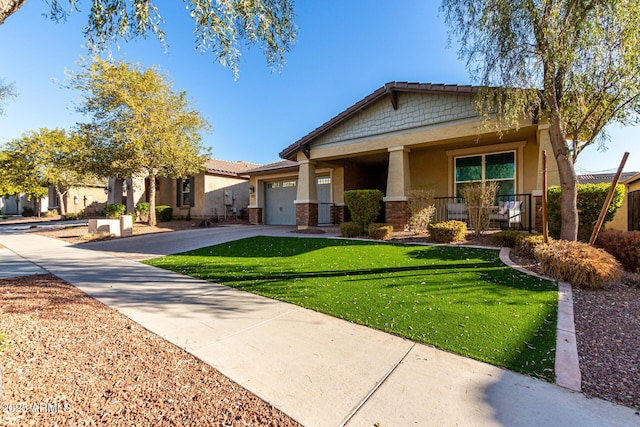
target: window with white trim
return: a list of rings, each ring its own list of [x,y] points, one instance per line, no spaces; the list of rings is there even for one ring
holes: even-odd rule
[[[455,157],[455,194],[459,197],[461,187],[473,183],[478,183],[483,181],[498,182],[498,188],[497,195],[511,195],[516,193],[516,172],[515,151],[506,151],[508,152],[492,153],[477,155]]]

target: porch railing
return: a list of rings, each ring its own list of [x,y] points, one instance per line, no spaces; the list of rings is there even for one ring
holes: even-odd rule
[[[496,211],[491,216],[490,228],[495,229],[521,229],[531,232],[534,216],[534,210],[532,206],[532,198],[531,194],[509,194],[497,196],[494,203]],[[435,205],[435,211],[433,221],[439,221],[453,219],[466,220],[467,216],[462,197],[434,197]],[[505,209],[504,207],[508,201],[509,203]]]

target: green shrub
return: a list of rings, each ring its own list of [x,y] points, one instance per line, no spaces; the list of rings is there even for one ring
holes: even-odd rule
[[[497,246],[504,247],[515,248],[518,240],[527,236],[521,232],[516,231],[512,230],[506,230],[504,231],[497,232],[491,235],[491,240],[493,244]]]
[[[65,220],[74,220],[78,219],[78,214],[69,212],[65,214],[64,217]]]
[[[407,195],[408,195],[408,205],[410,217],[409,222],[409,230],[421,234],[426,234],[428,231],[428,226],[432,219],[435,212],[434,190],[423,188],[410,189]]]
[[[621,265],[617,262],[613,256],[605,251],[582,242],[571,242],[563,240],[558,240],[545,245],[538,245],[534,251],[535,258],[540,264],[543,273],[557,280],[568,282],[579,287],[592,288],[599,288],[612,283],[620,279],[622,271]]]
[[[370,223],[368,227],[368,234],[372,239],[381,240],[388,240],[392,238],[393,226],[388,224],[378,223]]]
[[[158,222],[168,222],[172,220],[173,215],[171,206],[161,205],[162,206],[158,206],[155,208],[156,214],[156,218]]]
[[[45,218],[56,217],[59,215],[58,211],[55,209],[52,209],[45,211],[43,215]]]
[[[463,241],[466,237],[467,227],[465,222],[454,220],[444,221],[429,224],[428,229],[431,239],[436,242],[441,243],[450,243],[459,241]]]
[[[136,211],[138,219],[143,222],[148,222],[149,220],[150,204],[149,202],[141,202],[136,205]]]
[[[627,270],[633,272],[640,272],[640,231],[604,230],[598,237],[595,243],[600,247],[615,257],[622,265]]]
[[[577,187],[577,205],[579,213],[579,218],[578,239],[582,241],[588,241],[591,235],[607,196],[611,184],[604,183],[600,184],[579,184]],[[561,190],[559,186],[551,186],[547,192],[547,197],[548,201],[547,206],[549,234],[555,238],[559,238],[561,225],[561,210],[560,206]],[[603,225],[612,220],[616,212],[622,205],[625,193],[625,185],[619,184],[616,188],[613,198],[606,215]]]
[[[498,184],[495,182],[484,182],[464,185],[460,190],[460,195],[462,196],[467,212],[469,223],[476,237],[480,236],[488,229],[490,222],[490,218],[493,207],[494,200],[498,189]]]
[[[379,190],[349,190],[344,193],[345,202],[347,205],[353,222],[363,225],[362,226],[361,234],[366,229],[371,222],[375,221],[379,214],[383,197],[383,193]]]
[[[115,203],[113,204],[106,204],[104,208],[104,211],[107,217],[116,219],[118,218],[125,213],[126,209],[126,206],[122,204]]]
[[[25,217],[31,217],[35,215],[35,211],[34,209],[30,207],[24,206],[22,210],[22,216]]]
[[[524,235],[517,240],[514,249],[514,254],[526,258],[534,259],[534,251],[536,247],[540,245],[544,245],[544,238],[542,234],[534,234],[532,235]],[[553,240],[550,236],[547,242],[552,242]]]
[[[348,222],[344,222],[340,224],[340,228],[341,236],[346,237],[352,237],[361,236],[362,234],[363,226],[354,222],[350,221]]]
[[[150,211],[150,203],[148,202],[141,202],[136,205],[136,210],[137,210],[139,214],[148,214]]]

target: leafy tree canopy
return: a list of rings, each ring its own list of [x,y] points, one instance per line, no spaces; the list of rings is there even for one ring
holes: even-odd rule
[[[80,91],[83,97],[76,109],[90,118],[90,122],[78,126],[88,146],[87,151],[92,170],[98,175],[125,178],[139,176],[149,177],[152,183],[156,177],[179,178],[199,172],[203,169],[208,152],[201,144],[201,132],[209,130],[209,124],[189,103],[185,92],[175,92],[167,77],[154,68],[145,69],[140,66],[122,62],[114,63],[97,58],[90,63],[85,63],[81,71],[70,75],[70,86]],[[150,222],[155,223],[155,185],[150,186]]]
[[[9,161],[7,167],[11,169],[11,176],[17,181],[16,186],[21,187],[20,181],[27,186],[20,191],[32,195],[42,193],[34,191],[34,188],[45,188],[53,186],[61,200],[70,187],[79,186],[87,183],[92,177],[86,173],[86,161],[83,141],[75,134],[69,134],[64,130],[43,128],[38,131],[31,131],[7,143],[7,154]],[[61,215],[65,214],[64,206],[62,202],[59,207]]]
[[[257,44],[262,48],[270,65],[274,66],[284,63],[284,56],[294,44],[297,31],[294,21],[293,0],[183,0],[186,6],[185,11],[193,19],[196,49],[212,52],[223,66],[230,66],[236,76],[240,57],[241,40],[250,45]],[[105,50],[111,43],[155,34],[162,45],[165,46],[165,34],[162,28],[164,20],[160,9],[162,2],[150,0],[91,0],[87,24],[84,33],[89,47],[96,52]],[[82,5],[88,3],[81,0],[46,0],[50,7],[50,18],[56,21],[65,20],[70,13],[79,12]],[[26,0],[0,0],[0,24],[23,5]]]

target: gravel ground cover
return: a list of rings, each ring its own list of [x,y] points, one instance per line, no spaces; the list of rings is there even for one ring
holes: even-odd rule
[[[48,425],[80,426],[99,425],[122,426],[299,426],[296,422],[204,363],[52,275],[40,275],[0,280],[0,329],[7,338],[0,354],[0,363],[4,372],[4,393],[1,397],[0,426]]]
[[[635,408],[640,409],[640,287],[636,284],[637,277],[631,278],[627,275],[627,279],[601,290],[573,289],[575,324],[583,391],[590,396],[601,398]]]

